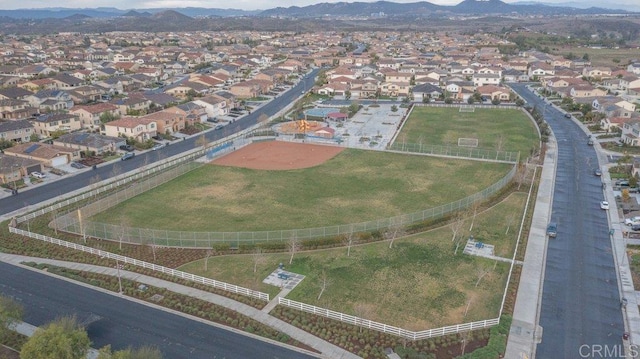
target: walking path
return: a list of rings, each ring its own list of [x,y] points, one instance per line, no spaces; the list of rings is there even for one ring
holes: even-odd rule
[[[535,349],[542,336],[542,328],[538,326],[539,306],[541,300],[547,242],[546,229],[550,217],[553,198],[557,145],[551,137],[548,143],[533,215],[530,232],[527,242],[526,252],[519,283],[511,328],[509,334],[505,358],[535,358]]]
[[[258,309],[223,296],[164,280],[124,270],[119,271],[121,277],[149,285],[165,288],[171,291],[204,300],[227,308],[249,317],[261,323],[281,332],[302,343],[322,353],[321,356],[298,348],[288,347],[308,354],[323,358],[336,358],[355,359],[360,357],[347,351],[272,316]],[[93,265],[42,258],[15,255],[0,253],[0,261],[11,264],[18,265],[22,262],[30,262],[43,263],[78,270],[99,273],[114,276],[118,275],[118,269]],[[283,344],[258,337],[258,338],[279,345]],[[40,271],[44,274],[52,274]]]

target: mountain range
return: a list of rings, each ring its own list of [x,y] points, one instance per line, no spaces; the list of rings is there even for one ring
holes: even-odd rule
[[[506,3],[500,0],[465,0],[456,5],[450,6],[438,5],[425,1],[410,3],[397,3],[389,1],[321,3],[302,7],[294,6],[251,11],[235,9],[203,8],[192,7],[178,8],[135,9],[123,10],[108,7],[75,9],[71,8],[55,8],[4,10],[0,10],[0,17],[15,19],[30,19],[67,18],[77,15],[81,15],[92,18],[134,17],[148,17],[154,14],[170,10],[189,17],[226,17],[249,16],[274,17],[299,17],[348,16],[369,16],[373,14],[383,14],[387,16],[424,16],[512,14],[529,15],[568,15],[613,14],[627,13],[637,10],[628,6],[616,6],[612,4],[602,5],[609,8],[595,7],[585,7],[583,2],[569,2],[564,6],[560,6],[538,2],[530,2]]]

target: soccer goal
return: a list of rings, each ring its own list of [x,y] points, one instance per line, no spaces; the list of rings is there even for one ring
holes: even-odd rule
[[[475,112],[475,106],[468,105],[464,105],[459,107],[459,112]]]
[[[478,147],[478,139],[476,138],[458,138],[458,146],[461,147]]]

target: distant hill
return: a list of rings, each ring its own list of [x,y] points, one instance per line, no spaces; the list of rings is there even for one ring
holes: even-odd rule
[[[261,10],[251,11],[247,11],[235,9],[199,8],[189,7],[187,8],[171,8],[141,9],[121,10],[114,8],[79,9],[67,8],[20,9],[16,10],[0,10],[0,17],[6,17],[14,19],[40,19],[55,18],[60,19],[79,14],[94,18],[110,18],[122,16],[145,17],[149,14],[153,14],[169,10],[178,12],[189,17],[196,17],[219,16],[225,17],[238,16],[252,16],[261,12]]]
[[[501,14],[510,14],[515,13],[525,15],[565,15],[588,14],[605,14],[624,13],[624,10],[615,10],[599,8],[593,8],[582,9],[570,7],[561,7],[544,5],[539,3],[527,5],[508,4],[500,0],[465,0],[454,6],[446,6],[433,4],[425,1],[401,4],[387,1],[381,1],[370,3],[359,2],[347,3],[342,2],[336,3],[323,3],[300,7],[294,6],[286,8],[280,7],[263,11],[260,16],[312,17],[316,17],[329,15],[336,16],[367,16],[374,13],[383,13],[389,16],[398,16],[421,15],[432,13],[443,13],[478,15]]]
[[[182,14],[174,10],[167,10],[165,11],[159,12],[152,15],[151,17],[156,20],[176,23],[177,22],[188,22],[194,19]]]

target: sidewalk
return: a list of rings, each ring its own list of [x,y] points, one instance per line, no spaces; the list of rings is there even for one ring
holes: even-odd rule
[[[554,188],[557,148],[555,141],[550,137],[546,153],[534,210],[530,233],[528,238],[525,257],[518,288],[512,323],[509,334],[505,358],[535,358],[535,349],[542,336],[542,328],[538,326],[539,307],[541,300],[547,242],[546,229],[551,213],[552,202]]]
[[[120,269],[120,277],[132,280],[149,285],[165,288],[171,291],[187,295],[219,305],[249,317],[283,333],[300,342],[322,353],[321,358],[337,358],[354,359],[359,357],[351,353],[272,316],[258,309],[222,296],[160,279]],[[12,264],[18,264],[22,262],[29,262],[44,263],[72,269],[99,273],[114,276],[118,276],[117,269],[107,267],[42,258],[22,256],[0,253],[0,261]],[[274,344],[282,344],[259,337],[257,338]],[[298,349],[306,354],[310,352]],[[46,274],[46,272],[40,271],[41,273]],[[239,332],[246,335],[247,333]]]

